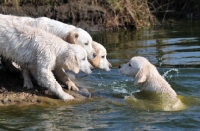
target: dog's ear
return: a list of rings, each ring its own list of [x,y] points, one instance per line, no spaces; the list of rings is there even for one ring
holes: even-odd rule
[[[71,55],[73,56],[69,56],[67,60],[67,65],[68,69],[72,71],[77,74],[80,70],[80,65],[79,60],[78,60],[76,55]]]
[[[145,82],[149,71],[149,68],[146,66],[142,67],[141,67],[137,73],[134,79],[134,85],[138,85],[137,84]]]
[[[100,44],[94,41],[92,41],[92,47],[95,51],[97,54],[99,52],[98,48],[96,47]]]
[[[99,66],[100,62],[100,53],[99,55],[100,50],[97,48],[98,44],[97,42],[93,41],[92,42],[92,47],[96,53],[96,57],[94,59],[90,60],[89,61],[92,66],[96,68],[97,67]]]
[[[74,32],[71,32],[67,33],[67,35],[62,39],[65,41],[71,44],[76,44],[76,42],[75,42],[78,37],[79,37],[78,33]]]
[[[89,61],[92,66],[96,68],[97,67],[99,66],[100,60],[100,56],[98,52],[97,55],[94,59],[90,60]]]

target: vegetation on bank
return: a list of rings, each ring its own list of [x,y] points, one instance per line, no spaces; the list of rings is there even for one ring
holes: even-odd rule
[[[25,6],[29,6],[34,7],[37,11],[38,7],[43,6],[50,12],[55,15],[45,15],[48,17],[55,19],[72,24],[77,23],[81,23],[82,21],[86,21],[85,23],[91,26],[98,25],[103,26],[109,29],[132,28],[140,28],[146,26],[150,26],[155,24],[156,20],[155,16],[158,16],[161,12],[163,20],[164,19],[169,16],[171,17],[175,14],[177,18],[185,17],[191,19],[196,18],[200,18],[199,11],[200,0],[184,0],[180,1],[172,0],[0,0],[0,5],[6,7],[16,8],[18,9]],[[67,10],[64,12],[59,10],[59,7],[69,5],[63,10]],[[34,13],[29,13],[28,15],[33,17],[37,17],[37,15],[34,16]],[[68,18],[59,18],[59,14],[64,15],[61,17],[70,17]],[[42,13],[38,16],[43,15]]]

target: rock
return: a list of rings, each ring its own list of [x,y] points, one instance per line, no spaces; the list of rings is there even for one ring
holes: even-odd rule
[[[64,101],[59,99],[50,91],[46,89],[42,88],[38,86],[34,83],[34,88],[32,89],[24,89],[23,86],[23,80],[20,73],[15,73],[5,72],[1,70],[0,71],[0,106],[17,105],[17,106],[32,105],[32,104],[39,105],[47,105],[45,106],[53,105],[57,105],[70,104],[84,101],[90,98],[91,95],[87,88],[81,87],[78,88],[81,90],[77,91],[68,90],[64,88],[62,89],[76,98],[74,99],[76,100],[68,101]]]

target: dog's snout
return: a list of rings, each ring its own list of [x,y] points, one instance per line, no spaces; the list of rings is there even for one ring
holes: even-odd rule
[[[97,55],[95,52],[93,55],[94,59]]]
[[[119,65],[119,68],[121,68],[121,65]]]
[[[94,70],[94,67],[89,68],[92,70]]]
[[[112,66],[113,65],[109,64],[109,68],[112,68]]]

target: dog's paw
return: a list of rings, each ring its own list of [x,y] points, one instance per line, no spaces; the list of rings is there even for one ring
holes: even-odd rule
[[[64,100],[73,100],[75,98],[73,96],[66,93],[62,96],[63,101]]]
[[[71,89],[75,91],[79,91],[78,87],[71,81],[67,81],[66,84],[68,86],[68,90],[72,90]]]

